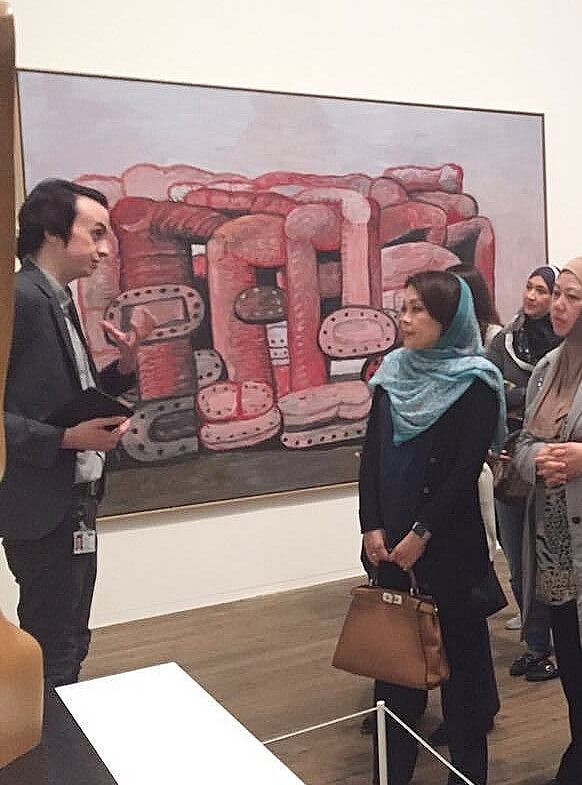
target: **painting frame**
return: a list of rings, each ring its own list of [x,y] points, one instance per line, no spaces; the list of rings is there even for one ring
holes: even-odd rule
[[[126,465],[114,455],[108,478],[108,490],[101,509],[103,517],[113,517],[236,502],[249,498],[258,499],[300,493],[353,487],[357,476],[361,440],[349,440],[341,446],[325,446],[318,452],[292,453],[301,459],[289,458],[291,452],[283,453],[286,457],[282,464],[274,450],[265,454],[253,446],[240,461],[214,461],[215,455],[205,453],[197,457],[196,469],[200,469],[196,481],[187,476],[188,467],[177,482],[177,467],[185,467],[187,463],[169,462],[156,466]],[[484,118],[529,118],[536,123],[539,140],[537,159],[531,166],[536,167],[540,190],[536,216],[542,225],[537,242],[537,258],[547,260],[548,245],[544,115],[540,113],[396,101],[228,87],[219,85],[195,84],[34,69],[18,69],[18,90],[21,115],[21,148],[24,170],[24,187],[40,178],[28,174],[31,142],[26,140],[30,125],[30,106],[24,85],[29,75],[47,79],[100,80],[101,84],[152,85],[162,88],[180,88],[191,91],[206,91],[225,100],[232,96],[270,97],[278,101],[277,107],[292,99],[319,102],[338,102],[346,108],[368,107],[375,111],[377,107],[402,108],[409,110],[435,110],[442,113],[473,113]],[[208,498],[200,497],[200,487],[210,487],[213,482],[225,490]],[[294,477],[285,487],[268,482],[270,473]],[[417,167],[429,169],[435,163],[424,157],[418,162]],[[84,172],[65,172],[65,176],[81,177],[95,171],[95,167]],[[246,465],[250,475],[240,483],[240,494],[235,491]],[[405,166],[407,161],[385,161],[387,167]],[[55,162],[52,171],[62,173],[62,168]],[[217,168],[213,171],[229,171],[228,167]],[[328,168],[321,177],[332,176]],[[288,165],[281,168],[291,172],[293,167]],[[445,165],[448,159],[440,158],[441,165]],[[322,472],[321,462],[328,464]],[[242,166],[235,173],[243,172]]]

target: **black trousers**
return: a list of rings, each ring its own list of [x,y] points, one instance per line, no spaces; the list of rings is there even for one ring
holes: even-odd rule
[[[569,709],[569,721],[571,732],[571,742],[562,757],[556,778],[558,785],[578,785],[582,780],[582,652],[577,611],[575,600],[562,605],[550,607],[551,624],[560,678]]]
[[[8,564],[19,586],[18,616],[21,628],[30,633],[41,645],[44,661],[45,679],[54,686],[77,682],[81,665],[88,652],[91,635],[88,624],[96,576],[96,553],[73,555],[73,532],[78,528],[81,517],[94,526],[97,508],[97,499],[87,496],[79,489],[74,492],[70,509],[61,524],[48,535],[38,540],[4,539],[3,544]]]
[[[451,671],[449,680],[441,687],[442,712],[449,740],[449,748],[453,765],[477,785],[486,785],[488,764],[487,732],[495,715],[499,709],[499,701],[491,653],[487,621],[459,600],[459,604],[440,602],[439,608],[442,633]],[[408,785],[413,776],[417,755],[417,742],[394,721],[387,717],[388,774],[390,785]],[[411,727],[415,728],[426,707],[427,692],[375,681],[375,700],[384,700],[389,708]],[[390,576],[380,574],[380,583],[390,579],[394,588],[407,589],[406,582],[394,584],[394,573]],[[456,785],[462,781],[450,773],[448,785]],[[374,780],[378,781],[377,760]]]

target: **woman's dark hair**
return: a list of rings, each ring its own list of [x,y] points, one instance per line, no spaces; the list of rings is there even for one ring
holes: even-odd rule
[[[59,237],[68,244],[77,212],[76,205],[78,196],[85,196],[97,202],[108,210],[108,199],[98,190],[66,180],[48,179],[35,186],[21,206],[18,217],[19,231],[17,242],[17,255],[21,261],[27,256],[36,254],[45,242],[45,233]]]
[[[502,324],[500,317],[491,297],[486,281],[478,270],[472,265],[461,263],[448,268],[448,271],[454,273],[464,279],[467,283],[472,292],[476,317],[479,325],[482,340],[484,343],[487,329],[490,324]]]
[[[405,287],[411,286],[415,288],[432,318],[436,320],[442,327],[443,334],[449,328],[456,313],[460,297],[460,285],[458,279],[452,274],[447,271],[430,270],[417,273],[406,279]]]

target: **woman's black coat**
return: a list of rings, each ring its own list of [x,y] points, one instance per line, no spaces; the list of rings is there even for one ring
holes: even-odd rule
[[[398,488],[386,486],[391,482],[388,462],[396,460],[399,452],[392,442],[393,427],[388,394],[380,387],[376,388],[361,461],[359,485],[360,503],[360,520],[362,532],[384,528],[388,547],[393,547],[410,529],[415,521],[421,521],[432,534],[425,551],[414,567],[418,579],[439,602],[454,603],[456,598],[468,596],[469,592],[486,574],[489,560],[485,532],[480,510],[477,482],[495,430],[498,414],[498,402],[495,392],[478,378],[432,427],[416,438],[419,459]],[[405,506],[409,520],[391,521],[391,508],[385,497],[403,494],[410,501]]]

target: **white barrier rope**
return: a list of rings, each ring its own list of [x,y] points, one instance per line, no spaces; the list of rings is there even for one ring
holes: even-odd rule
[[[314,730],[318,730],[351,719],[357,718],[372,712],[376,712],[375,708],[371,709],[367,709],[353,714],[343,716],[339,718],[315,725],[307,727],[303,729],[286,734],[262,741],[262,744],[267,745],[303,734]]]
[[[382,707],[384,711],[430,753],[461,780],[468,785],[474,785],[474,783],[455,767],[403,721],[382,702]],[[357,718],[370,713],[376,713],[377,709],[373,708],[364,710],[292,732],[268,739],[261,742],[264,746],[291,738],[316,730],[322,729],[349,720]]]

